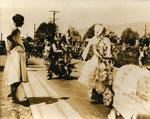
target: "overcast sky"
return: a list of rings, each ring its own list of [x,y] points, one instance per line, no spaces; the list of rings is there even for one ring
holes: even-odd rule
[[[22,29],[22,33],[25,37],[26,34],[33,36],[33,32],[34,24],[36,24],[36,28],[42,22],[47,22],[52,18],[52,14],[49,10],[54,10],[61,11],[55,15],[57,19],[60,19],[55,22],[59,25],[59,28],[61,32],[65,32],[67,28],[71,25],[77,28],[77,29],[82,28],[88,27],[95,23],[110,24],[122,24],[126,23],[143,22],[150,22],[150,0],[0,0],[1,2],[1,32],[5,33],[3,35],[7,34],[8,29],[10,26],[12,22],[11,18],[14,14],[18,13],[22,14],[25,18],[25,23]]]

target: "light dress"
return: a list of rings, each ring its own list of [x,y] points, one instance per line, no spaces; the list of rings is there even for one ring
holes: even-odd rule
[[[26,68],[25,51],[25,50],[22,39],[21,40],[20,31],[16,28],[12,30],[10,34],[12,34],[16,29],[17,31],[17,33],[16,34],[12,36],[12,38],[15,42],[17,44],[12,50],[11,47],[12,43],[7,39],[5,40],[6,46],[7,51],[9,51],[11,52],[7,54],[7,57],[5,65],[3,78],[4,80],[5,85],[10,85],[17,82],[28,82],[28,78]]]
[[[107,73],[111,73],[111,67],[109,63],[109,60],[107,59],[100,58],[98,57],[94,54],[91,59],[87,61],[82,70],[81,75],[78,80],[79,80],[79,82],[89,87],[89,89],[96,89],[96,91],[100,93],[103,92],[104,92],[104,88],[106,81],[105,82],[106,78],[112,78],[110,77],[112,76]],[[105,37],[103,37],[97,38],[95,37],[91,39],[88,44],[84,51],[82,56],[86,58],[85,53],[86,50],[86,55],[88,54],[87,51],[89,51],[87,47],[90,47],[90,45],[95,45],[98,53],[102,56],[104,57],[111,58],[111,43],[109,39]]]
[[[79,82],[87,86],[88,86],[88,80],[93,77],[95,71],[98,64],[98,57],[95,55],[93,55],[91,59],[87,61],[85,65],[84,65],[82,70],[81,75],[78,80]],[[85,61],[86,58],[88,54],[89,50],[89,48],[92,46],[90,45],[94,46],[92,45],[97,45],[99,41],[99,39],[95,37],[93,37],[93,38],[89,40],[88,44],[83,52],[82,56]]]
[[[96,58],[99,60],[95,63],[97,63],[97,66],[95,70],[93,75],[92,76],[88,81],[88,86],[90,91],[91,90],[95,89],[99,94],[103,93],[108,89],[105,87],[113,85],[112,84],[113,76],[112,78],[113,67],[113,63],[111,59],[112,58],[111,49],[111,44],[110,40],[106,37],[100,37],[100,39],[97,46],[97,51],[100,55],[102,57]]]

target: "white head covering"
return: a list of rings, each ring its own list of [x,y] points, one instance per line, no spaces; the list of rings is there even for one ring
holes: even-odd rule
[[[101,24],[96,24],[94,28],[94,32],[95,36],[99,36],[102,32],[104,28],[105,27]]]

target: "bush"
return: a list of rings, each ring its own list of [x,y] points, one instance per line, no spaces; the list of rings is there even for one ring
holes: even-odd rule
[[[118,51],[118,55],[117,53],[115,58],[114,56],[114,64],[116,67],[120,67],[127,64],[133,64],[138,65],[138,60],[139,54],[138,47],[134,46],[131,46],[129,47],[124,50],[123,50],[118,47],[119,49],[116,48],[116,51]]]

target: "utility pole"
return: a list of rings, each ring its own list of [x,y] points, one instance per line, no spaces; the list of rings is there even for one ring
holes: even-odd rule
[[[34,41],[35,39],[35,34],[36,28],[36,24],[34,24]]]
[[[2,42],[3,33],[1,33],[1,40]]]
[[[0,40],[2,41],[3,34],[1,30],[1,12],[0,14],[0,29],[1,39]]]
[[[147,29],[145,24],[145,34],[144,34],[146,38],[147,34]]]
[[[53,24],[54,24],[56,20],[59,20],[55,18],[56,13],[59,13],[59,11],[52,10],[54,11],[48,11],[53,13],[53,18],[51,18],[49,19],[53,19]]]

